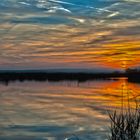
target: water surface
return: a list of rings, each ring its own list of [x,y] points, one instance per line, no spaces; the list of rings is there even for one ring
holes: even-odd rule
[[[110,124],[108,115],[107,110],[119,110],[122,105],[122,94],[123,96],[124,107],[127,103],[128,93],[129,95],[131,107],[135,107],[134,99],[139,98],[139,93],[140,85],[136,84],[128,83],[126,79],[121,79],[116,81],[90,81],[79,83],[75,81],[71,82],[67,81],[57,82],[41,82],[27,81],[20,83],[19,81],[11,83],[7,86],[1,83],[0,86],[0,139],[4,140],[9,138],[14,140],[18,139],[45,140],[45,139],[52,140],[61,140],[75,136],[76,136],[83,140],[102,140],[106,139],[109,133],[109,126]]]

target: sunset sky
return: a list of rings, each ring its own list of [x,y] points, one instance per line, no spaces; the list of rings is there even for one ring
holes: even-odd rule
[[[103,70],[121,70],[133,67],[140,67],[140,0],[1,0],[0,5],[0,69],[82,69]]]

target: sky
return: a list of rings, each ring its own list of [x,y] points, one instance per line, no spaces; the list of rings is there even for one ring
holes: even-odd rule
[[[103,71],[108,70],[122,70],[134,67],[140,67],[140,0],[1,0],[0,5],[0,69],[91,69],[96,71],[101,70]]]

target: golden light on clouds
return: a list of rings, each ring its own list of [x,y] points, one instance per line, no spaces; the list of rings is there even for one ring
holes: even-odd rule
[[[8,33],[3,35],[3,41],[1,41],[1,56],[6,61],[10,63],[15,60],[19,61],[19,63],[23,63],[25,66],[27,62],[35,65],[35,63],[41,63],[47,66],[48,62],[53,64],[64,64],[66,63],[75,66],[78,64],[82,66],[87,65],[92,68],[97,65],[99,66],[101,65],[105,67],[125,69],[129,67],[139,65],[140,56],[139,58],[140,52],[139,47],[140,43],[138,35],[123,36],[117,33],[116,33],[115,29],[108,29],[108,31],[105,29],[101,30],[97,28],[98,29],[90,28],[83,28],[79,27],[75,28],[76,27],[62,25],[57,27],[58,26],[52,26],[48,27],[42,26],[43,27],[24,25],[22,25],[17,25],[11,28],[5,25],[5,28],[8,30]]]
[[[0,68],[11,68],[11,66],[17,68],[55,68],[93,68],[122,69],[126,69],[130,67],[139,67],[140,53],[139,47],[140,43],[140,17],[140,4],[138,0],[107,1],[77,1],[79,2],[74,1],[66,2],[62,0],[60,1],[40,1],[38,0],[34,2],[30,1],[19,2],[16,0],[5,0],[0,3],[0,17],[1,15],[0,24]]]

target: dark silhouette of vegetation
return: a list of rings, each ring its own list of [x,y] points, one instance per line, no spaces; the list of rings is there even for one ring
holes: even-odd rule
[[[58,72],[36,72],[38,71],[34,72],[20,72],[16,71],[12,72],[8,71],[10,72],[0,72],[0,81],[4,82],[8,82],[17,80],[22,82],[23,81],[27,80],[44,81],[62,81],[67,80],[71,81],[75,80],[79,82],[83,82],[89,80],[93,80],[97,79],[104,80],[109,80],[115,78],[120,77],[121,74],[119,73],[81,73],[83,72],[79,73],[74,73]]]
[[[126,71],[126,75],[128,78],[128,80],[129,82],[140,83],[140,70],[136,69],[127,69]]]
[[[136,69],[128,69],[124,72],[118,72],[120,71],[104,73],[102,72],[98,73],[86,72],[54,72],[48,71],[50,72],[42,71],[29,71],[25,70],[20,71],[16,70],[12,71],[13,70],[5,71],[0,71],[0,81],[3,82],[7,83],[11,81],[15,81],[17,80],[22,82],[23,81],[27,80],[44,81],[62,81],[67,80],[71,81],[75,80],[79,82],[83,82],[89,80],[117,80],[117,78],[124,77],[128,78],[128,81],[131,82],[140,82],[140,71]]]
[[[111,135],[109,136],[109,140],[139,140],[139,136],[140,120],[140,109],[139,107],[136,99],[134,99],[136,104],[135,108],[133,108],[130,106],[129,91],[127,95],[128,95],[128,99],[127,100],[128,104],[127,108],[124,108],[123,101],[123,90],[122,92],[122,103],[121,110],[122,111],[118,112],[116,110],[112,112],[109,112],[109,116],[111,123],[110,130]]]
[[[136,109],[135,111],[131,111],[131,112],[128,111],[124,113],[119,113],[118,115],[116,111],[112,112],[114,113],[109,113],[109,115],[111,122],[111,128],[110,126],[111,133],[111,137],[110,135],[109,140],[138,140],[139,138],[138,139],[139,132],[140,118],[140,114],[139,110]]]

